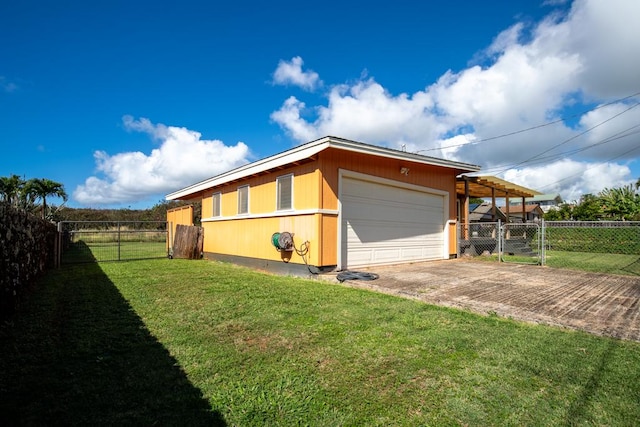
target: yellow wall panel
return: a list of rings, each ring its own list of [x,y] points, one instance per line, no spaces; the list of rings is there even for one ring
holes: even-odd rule
[[[282,260],[282,255],[272,244],[272,235],[277,232],[293,232],[295,245],[299,250],[305,241],[309,241],[310,251],[306,260],[313,265],[319,265],[320,254],[317,250],[320,246],[317,232],[315,215],[299,215],[301,216],[245,219],[226,221],[219,221],[207,222],[203,224],[205,232],[204,252],[218,253],[229,255],[276,260]],[[291,255],[291,262],[303,263],[302,258],[294,251]]]

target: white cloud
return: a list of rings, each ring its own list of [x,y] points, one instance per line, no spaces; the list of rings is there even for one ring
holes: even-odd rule
[[[538,190],[544,193],[559,193],[565,201],[571,202],[579,200],[581,195],[588,193],[596,194],[605,188],[619,187],[634,182],[630,174],[629,166],[603,162],[594,163],[580,162],[568,159],[564,159],[540,166],[521,169],[511,169],[503,175],[506,180]]]
[[[159,141],[159,147],[151,150],[149,154],[141,152],[127,152],[110,155],[104,151],[95,151],[94,156],[98,176],[92,176],[86,179],[84,184],[77,187],[72,195],[78,203],[90,205],[122,203],[139,201],[155,195],[170,192],[226,171],[246,163],[250,154],[247,146],[242,141],[233,146],[227,146],[222,141],[201,139],[201,133],[181,127],[167,126],[160,124],[154,124],[145,118],[137,120],[125,115],[122,119],[126,129],[146,133]]]
[[[326,135],[337,135],[370,143],[396,147],[406,145],[407,149],[481,165],[485,171],[498,174],[528,187],[556,188],[566,198],[629,182],[640,145],[632,127],[640,124],[640,107],[620,114],[638,101],[638,97],[615,103],[572,118],[575,114],[638,92],[638,73],[640,63],[640,26],[635,22],[640,14],[640,3],[626,0],[575,0],[564,15],[554,12],[537,24],[518,23],[498,34],[484,52],[482,64],[458,71],[449,70],[431,85],[409,94],[392,94],[371,77],[363,77],[355,83],[336,85],[328,89],[326,105],[311,106],[302,99],[291,97],[270,117],[297,141],[304,142]],[[626,130],[630,135],[617,139],[610,138]],[[555,124],[539,126],[565,117]],[[553,0],[546,5],[562,4]]]
[[[11,93],[17,91],[19,88],[17,84],[8,80],[4,76],[0,76],[0,90],[7,93]]]
[[[293,85],[298,86],[307,91],[312,91],[322,84],[317,73],[311,70],[307,71],[302,70],[303,61],[301,57],[298,56],[293,58],[288,62],[281,59],[273,76],[273,83],[280,85]]]

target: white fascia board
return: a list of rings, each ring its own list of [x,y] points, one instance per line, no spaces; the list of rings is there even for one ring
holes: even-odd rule
[[[165,200],[176,200],[226,183],[290,164],[310,157],[330,147],[342,150],[383,157],[414,162],[418,163],[462,170],[466,172],[475,172],[480,170],[480,166],[420,155],[362,143],[331,136],[323,138],[301,145],[292,149],[243,166],[177,191],[167,195]]]
[[[166,197],[167,200],[174,200],[236,180],[252,175],[308,158],[329,147],[329,138],[324,138],[294,148],[290,150],[275,155],[240,167],[193,185],[169,194]]]

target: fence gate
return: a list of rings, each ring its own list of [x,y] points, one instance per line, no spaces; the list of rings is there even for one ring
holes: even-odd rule
[[[60,258],[58,264],[68,264],[88,262],[116,261],[140,259],[161,258],[166,257],[168,249],[167,240],[167,221],[63,221],[58,224]]]
[[[539,224],[535,223],[505,223],[501,225],[501,236],[502,240],[501,249],[499,255],[501,262],[508,262],[543,265],[543,250],[542,239],[543,235]]]
[[[458,233],[458,256],[482,256],[490,260],[531,264],[542,264],[543,260],[542,233],[537,223],[504,223],[499,222],[489,222],[471,223],[466,230],[463,224],[459,224]]]

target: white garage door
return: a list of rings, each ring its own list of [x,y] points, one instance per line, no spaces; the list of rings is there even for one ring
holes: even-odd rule
[[[347,268],[427,260],[443,259],[444,249],[444,197],[441,195],[352,178],[344,177],[341,196],[342,206],[342,266]]]

